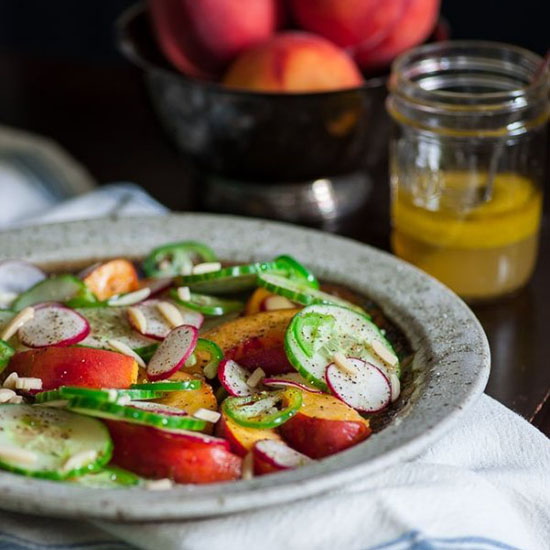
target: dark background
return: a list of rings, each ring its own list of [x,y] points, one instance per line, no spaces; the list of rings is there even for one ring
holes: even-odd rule
[[[112,22],[125,8],[135,3],[135,0],[0,0],[0,51],[26,52],[33,55],[81,58],[96,61],[119,60],[112,39]],[[442,0],[442,12],[452,25],[452,37],[496,40],[517,44],[542,53],[550,46],[550,2],[546,0]],[[241,0],[244,9],[248,0]]]

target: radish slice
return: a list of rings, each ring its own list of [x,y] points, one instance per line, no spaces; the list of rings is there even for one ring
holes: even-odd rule
[[[282,374],[266,378],[263,379],[263,384],[270,386],[289,386],[294,387],[314,393],[323,393],[321,390],[311,385],[298,373],[289,373],[287,374]]]
[[[196,327],[188,325],[182,325],[172,330],[160,345],[147,365],[147,376],[149,380],[160,380],[168,378],[175,372],[184,366],[185,362],[193,352],[196,346],[198,338],[198,331]]]
[[[27,262],[16,260],[7,260],[0,263],[0,308],[7,308],[19,294],[27,290],[47,277],[44,272],[37,267]]]
[[[383,409],[391,402],[391,385],[386,375],[377,367],[360,359],[347,357],[348,360],[355,369],[353,374],[343,371],[334,362],[327,366],[325,376],[328,386],[334,395],[350,406],[359,411],[366,412],[377,412]]]
[[[160,312],[157,306],[160,300],[148,300],[135,306],[142,312],[146,320],[146,332],[141,332],[139,327],[129,318],[130,325],[137,331],[145,336],[158,340],[163,340],[171,332],[172,328],[166,319]],[[200,328],[204,319],[202,314],[177,306],[182,316],[183,322],[182,326],[187,325]]]
[[[312,462],[310,458],[289,447],[284,442],[272,439],[266,439],[255,442],[253,449],[254,456],[263,461],[280,470],[284,470],[296,468]]]
[[[249,396],[257,393],[257,390],[251,387],[247,383],[247,381],[250,377],[250,372],[236,362],[230,359],[228,359],[221,362],[218,368],[218,376],[222,385],[231,396],[238,397]]]
[[[39,348],[51,346],[67,346],[75,344],[85,339],[88,335],[90,331],[90,326],[87,320],[75,311],[60,304],[53,303],[35,307],[34,317],[28,321],[19,329],[18,334],[20,341],[26,346],[34,348]]]

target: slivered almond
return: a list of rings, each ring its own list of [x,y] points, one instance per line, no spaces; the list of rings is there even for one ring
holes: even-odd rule
[[[7,402],[10,404],[19,404],[23,403],[23,397],[19,395],[15,395]]]
[[[15,382],[15,389],[22,390],[22,391],[41,390],[43,386],[42,380],[40,378],[28,377],[19,377]]]
[[[254,476],[254,470],[253,466],[254,460],[252,452],[247,453],[242,462],[241,479],[246,480],[251,480]]]
[[[11,389],[6,388],[2,388],[1,390],[0,388],[0,403],[4,403],[9,402],[9,400],[15,396],[16,396],[16,393]]]
[[[0,446],[0,456],[1,458],[17,462],[21,464],[32,464],[36,462],[38,457],[34,452],[19,448],[7,446]]]
[[[151,289],[145,286],[144,288],[125,294],[111,297],[108,301],[108,306],[129,306],[140,302],[148,298],[151,293]]]
[[[370,346],[373,352],[383,361],[387,364],[392,367],[396,366],[398,362],[398,358],[381,342],[378,340],[373,340]]]
[[[222,266],[220,262],[206,262],[204,263],[200,263],[194,266],[193,265],[192,274],[195,275],[204,274],[221,270]]]
[[[82,468],[97,458],[97,452],[93,450],[86,450],[77,453],[69,458],[64,464],[62,470],[66,472],[73,470]]]
[[[251,388],[255,388],[265,377],[265,372],[259,367],[258,366],[253,372],[247,380],[247,385]]]
[[[174,486],[173,481],[167,478],[155,480],[149,480],[145,482],[145,488],[149,490],[169,490]]]
[[[9,375],[8,375],[4,381],[3,386],[5,388],[12,389],[12,390],[16,388],[16,382],[19,377],[18,376],[16,372],[14,372]]]
[[[147,319],[141,309],[137,307],[128,307],[127,312],[129,318],[131,323],[137,328],[140,333],[145,334],[147,331]]]
[[[180,287],[177,289],[177,293],[180,300],[185,301],[190,301],[191,297],[191,293],[189,287]]]
[[[47,401],[40,403],[35,403],[34,407],[35,406],[38,406],[54,408],[64,408],[69,404],[69,400],[50,400],[52,401]]]
[[[180,312],[177,307],[173,304],[169,302],[165,301],[161,301],[156,304],[157,309],[172,328],[175,328],[183,324],[184,324],[183,318]]]
[[[400,381],[398,377],[395,373],[390,373],[389,378],[391,389],[391,402],[393,402],[397,400],[400,394],[401,390]]]
[[[355,367],[342,352],[335,352],[332,358],[333,362],[339,370],[348,374],[353,375],[357,372]]]
[[[26,307],[17,314],[6,326],[0,335],[0,339],[7,341],[20,329],[23,325],[34,317],[34,307]]]
[[[264,301],[264,307],[266,311],[272,311],[284,309],[292,309],[297,306],[292,302],[286,298],[282,296],[268,296]]]
[[[218,412],[203,408],[199,408],[193,415],[197,419],[212,423],[216,423],[222,415]]]
[[[146,368],[146,365],[143,359],[126,344],[118,340],[110,339],[107,343],[110,348],[118,352],[133,358],[141,368]]]

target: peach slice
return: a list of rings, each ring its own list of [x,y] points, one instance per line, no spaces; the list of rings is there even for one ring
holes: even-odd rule
[[[371,433],[368,421],[364,419],[353,409],[335,397],[325,394],[320,394],[304,391],[302,406],[298,413],[279,428],[280,433],[285,441],[293,448],[311,458],[322,458],[339,452],[352,446],[366,439]]]
[[[134,265],[129,261],[125,259],[114,259],[93,268],[90,272],[86,274],[83,280],[86,285],[95,295],[100,300],[105,300],[114,295],[131,292],[139,288],[138,276]]]
[[[14,371],[21,377],[33,377],[42,379],[42,390],[52,390],[64,385],[94,388],[113,388],[124,389],[136,382],[138,373],[138,366],[135,360],[128,356],[111,351],[81,347],[50,347],[20,352],[13,356],[5,372],[6,376]]]

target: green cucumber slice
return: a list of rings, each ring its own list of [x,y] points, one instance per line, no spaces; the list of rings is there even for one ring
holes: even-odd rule
[[[108,431],[104,424],[94,419],[81,416],[64,410],[20,404],[2,404],[0,409],[0,468],[24,475],[58,480],[81,475],[98,470],[110,460],[112,452],[112,442]],[[81,464],[77,459],[81,453],[92,453],[92,457],[86,457]],[[75,458],[75,463],[71,464],[70,458]],[[17,454],[23,454],[23,458]]]
[[[109,466],[95,473],[91,473],[69,480],[80,485],[91,488],[104,489],[113,489],[138,485],[142,483],[142,479],[135,474],[117,467]]]
[[[183,300],[179,297],[177,289],[171,289],[170,294],[173,300],[180,305],[199,312],[205,315],[212,316],[221,316],[229,313],[242,311],[244,308],[244,303],[236,300],[231,300],[195,293],[190,293],[190,300]]]
[[[208,362],[203,367],[204,374],[208,379],[212,379],[216,378],[219,365],[224,356],[223,352],[219,346],[214,342],[203,338],[199,338],[194,352],[206,352],[209,356]]]
[[[237,423],[246,427],[261,429],[270,429],[279,426],[288,420],[297,413],[302,404],[302,395],[301,391],[294,388],[284,388],[286,389],[270,392],[260,392],[251,396],[237,397],[229,397],[223,401],[222,408],[225,414]]]
[[[15,351],[6,341],[0,339],[0,374],[5,369],[9,362],[10,358],[14,355]]]
[[[275,261],[282,269],[287,271],[287,278],[301,282],[314,289],[319,289],[320,287],[318,280],[312,272],[291,256],[287,255],[281,255],[276,258]]]
[[[117,340],[127,345],[134,350],[143,349],[156,344],[154,340],[146,337],[142,335],[132,328],[128,321],[126,313],[126,308],[79,308],[75,310],[88,320],[90,327],[90,334],[78,345],[89,347],[104,349],[111,349],[107,342],[112,339]]]
[[[290,362],[306,380],[323,390],[328,391],[325,381],[325,369],[331,362],[335,352],[339,351],[348,356],[362,359],[388,373],[389,368],[371,349],[372,342],[376,340],[382,343],[394,354],[394,350],[375,324],[363,314],[338,305],[309,305],[293,317],[285,333],[285,351]],[[391,370],[399,375],[399,364]]]
[[[161,429],[174,430],[188,430],[199,431],[205,429],[207,422],[186,415],[174,415],[164,414],[150,410],[134,407],[130,405],[122,405],[106,401],[98,401],[94,399],[80,397],[76,397],[71,400],[67,408],[82,415],[114,420],[129,422],[153,427]],[[148,403],[151,407],[157,405],[153,403]]]
[[[260,273],[271,272],[280,272],[281,270],[275,262],[261,262],[246,265],[234,266],[223,268],[217,271],[201,274],[182,276],[177,278],[176,283],[180,286],[187,286],[192,290],[196,292],[210,294],[220,294],[242,292],[250,289],[256,286],[257,277]]]
[[[69,400],[75,397],[82,397],[94,399],[101,401],[117,402],[122,397],[126,397],[133,401],[157,399],[165,396],[165,393],[157,390],[131,389],[96,389],[66,386],[63,386],[55,390],[41,392],[35,395],[36,403],[45,403],[49,401]]]
[[[143,270],[148,277],[171,277],[191,272],[193,265],[193,257],[198,258],[200,262],[212,262],[217,261],[216,255],[211,248],[204,244],[193,241],[182,242],[165,244],[152,250],[143,263]]]
[[[98,305],[98,300],[88,288],[83,281],[71,274],[61,274],[52,276],[44,280],[39,282],[26,291],[19,295],[12,305],[13,310],[17,312],[27,307],[38,303],[49,302],[59,302],[64,303],[71,307],[81,307],[90,304]]]
[[[293,302],[306,306],[314,304],[335,304],[364,313],[361,308],[345,300],[308,286],[302,282],[286,278],[276,274],[270,273],[263,273],[258,276],[258,284],[266,289],[270,292],[283,296]]]
[[[185,380],[181,381],[164,381],[144,383],[132,384],[131,389],[147,390],[164,392],[188,390],[195,390],[200,389],[202,382],[199,380]]]

